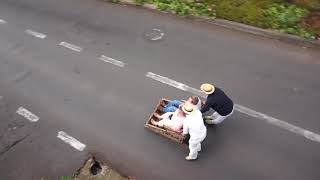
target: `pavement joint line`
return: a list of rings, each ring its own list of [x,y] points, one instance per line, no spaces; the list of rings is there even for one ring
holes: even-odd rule
[[[307,139],[315,142],[320,143],[320,135],[305,129],[299,127],[284,121],[267,115],[263,113],[259,112],[238,104],[235,104],[235,110],[239,112],[258,119],[270,124],[278,127],[283,129],[301,136]],[[145,76],[152,79],[157,81],[163,83],[181,90],[187,92],[191,93],[203,98],[206,98],[206,96],[201,90],[190,87],[184,84],[168,78],[154,73],[152,72],[148,72]]]
[[[59,131],[57,137],[58,138],[60,139],[74,148],[79,151],[83,151],[86,147],[87,146],[76,139],[66,133],[62,131]]]
[[[58,45],[65,47],[69,49],[77,52],[81,52],[82,50],[82,48],[73,44],[65,42],[60,42],[60,44]]]
[[[45,34],[31,30],[32,29],[29,29],[25,30],[25,33],[33,36],[40,39],[45,39],[47,36]]]
[[[122,67],[122,69],[125,65],[126,64],[121,61],[108,57],[104,55],[100,55],[102,56],[98,59],[105,62],[110,63],[116,66]]]
[[[2,19],[0,19],[0,24],[6,24],[6,21]]]
[[[18,114],[22,116],[32,122],[37,122],[39,119],[40,118],[25,108],[21,106],[21,108],[20,106],[16,112]]]

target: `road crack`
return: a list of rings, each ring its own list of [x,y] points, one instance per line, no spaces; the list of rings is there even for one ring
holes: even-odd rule
[[[0,156],[2,156],[11,149],[17,145],[21,142],[23,141],[31,135],[31,134],[32,133],[28,134],[25,136],[17,140],[13,141],[13,143],[9,143],[11,144],[5,146],[3,150],[0,150]]]

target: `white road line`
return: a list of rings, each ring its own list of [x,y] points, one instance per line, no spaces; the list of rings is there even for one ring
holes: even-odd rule
[[[121,61],[117,60],[116,60],[112,58],[108,57],[104,55],[103,55],[98,59],[108,63],[110,63],[117,66],[122,67],[126,66],[124,65],[126,64]]]
[[[78,46],[65,42],[61,42],[59,45],[67,48],[77,52],[81,52],[82,50],[82,48]]]
[[[278,119],[256,111],[238,104],[235,105],[235,110],[242,113],[247,115],[264,121],[268,123],[281,128],[289,131],[298,135],[305,137],[305,138],[315,142],[320,143],[320,135],[305,129],[299,127]],[[193,88],[181,83],[163,76],[161,76],[151,72],[147,72],[149,73],[146,73],[146,77],[153,79],[176,88],[196,95],[203,98],[207,98],[205,97],[207,96],[198,89]]]
[[[44,39],[46,38],[46,35],[42,33],[37,32],[29,29],[28,29],[24,31],[26,32],[25,33],[33,36],[37,38]]]
[[[0,19],[0,24],[6,24],[6,21],[2,19]]]
[[[57,138],[61,139],[61,140],[75,148],[75,149],[79,151],[83,151],[86,147],[87,146],[76,139],[72,137],[66,133],[62,131],[59,131],[57,137]]]
[[[37,122],[39,119],[39,117],[34,114],[26,109],[22,107],[18,107],[20,108],[15,112],[18,114],[24,117],[30,121],[33,122]]]

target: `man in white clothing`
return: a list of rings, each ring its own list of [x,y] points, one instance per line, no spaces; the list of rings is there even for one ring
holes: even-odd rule
[[[185,112],[186,116],[185,120],[183,122],[183,135],[187,135],[188,134],[190,135],[189,144],[189,154],[186,158],[186,160],[193,160],[197,159],[198,153],[201,149],[201,142],[205,139],[207,130],[202,118],[202,114],[199,110],[195,108],[195,106],[188,102],[182,107],[183,112]]]

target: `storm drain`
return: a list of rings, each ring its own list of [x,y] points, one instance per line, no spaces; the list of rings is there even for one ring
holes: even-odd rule
[[[163,39],[163,38],[165,34],[163,31],[163,30],[157,28],[153,28],[153,29],[145,33],[145,37],[147,40],[156,41]]]
[[[108,165],[104,162],[96,159],[93,157],[88,160],[85,163],[77,172],[74,176],[73,180],[134,180],[135,178],[130,177],[126,177],[122,175]]]
[[[98,162],[94,160],[94,162],[90,169],[90,173],[93,175],[97,175],[101,173],[102,169],[102,168],[99,162]]]

